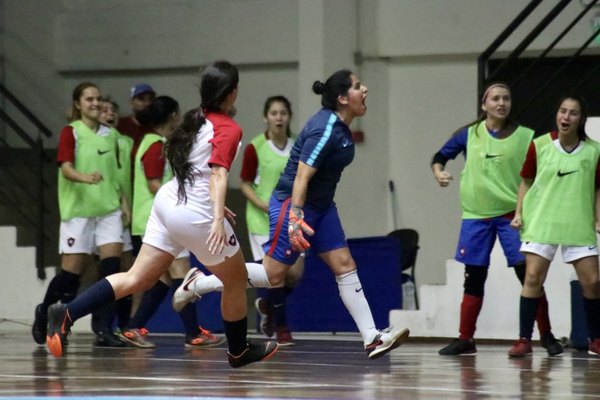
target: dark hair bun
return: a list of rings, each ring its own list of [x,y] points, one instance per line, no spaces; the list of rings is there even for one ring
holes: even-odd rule
[[[314,93],[320,95],[324,93],[325,85],[323,82],[317,80],[317,81],[314,82],[312,86],[312,89]]]

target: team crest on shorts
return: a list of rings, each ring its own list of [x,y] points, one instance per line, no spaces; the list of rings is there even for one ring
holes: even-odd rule
[[[67,243],[69,247],[72,247],[73,246],[75,242],[75,238],[70,237],[70,238],[67,239]]]

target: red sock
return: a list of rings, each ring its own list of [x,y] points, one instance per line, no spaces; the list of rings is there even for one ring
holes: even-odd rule
[[[547,298],[545,292],[541,298],[540,297],[536,318],[537,325],[541,336],[551,332],[551,327],[549,318],[548,307],[548,303]]]
[[[459,339],[464,340],[472,339],[476,329],[476,324],[483,302],[483,296],[475,296],[464,294],[461,306],[460,324],[459,333],[460,331]]]

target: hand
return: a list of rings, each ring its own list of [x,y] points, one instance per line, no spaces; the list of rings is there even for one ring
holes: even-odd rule
[[[304,220],[304,214],[302,209],[296,206],[292,206],[289,213],[288,234],[290,243],[294,250],[301,253],[306,251],[310,247],[310,243],[305,239],[304,234],[305,233],[309,236],[314,235],[314,231]]]
[[[213,220],[213,222],[206,243],[208,247],[209,252],[214,255],[217,254],[221,254],[227,242],[227,238],[223,222],[223,220]]]
[[[233,226],[237,225],[236,224],[236,222],[235,218],[237,215],[227,207],[225,205],[224,209],[225,213],[225,217],[229,223]]]
[[[511,226],[512,227],[516,229],[521,229],[522,227],[522,219],[520,215],[521,214],[515,214],[510,224]]]
[[[121,222],[122,220],[123,227],[128,227],[131,223],[131,212],[129,208],[127,207],[122,207]]]
[[[88,177],[88,184],[96,184],[100,183],[103,179],[103,177],[101,173],[99,172],[92,172]]]
[[[453,179],[453,177],[449,172],[445,171],[441,171],[434,174],[435,178],[438,183],[441,187],[447,187]]]

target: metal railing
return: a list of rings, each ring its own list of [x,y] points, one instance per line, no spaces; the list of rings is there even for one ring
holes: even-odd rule
[[[536,25],[515,48],[515,49],[492,69],[489,61],[499,48],[515,31],[521,24],[542,2],[541,0],[532,0],[519,14],[478,58],[478,85],[479,93],[482,93],[485,84],[498,78],[512,62],[518,59],[531,44],[573,0],[560,0]],[[565,74],[566,69],[574,60],[578,59],[600,33],[600,28],[595,28],[591,36],[583,42],[577,50],[568,56],[561,58],[562,64],[538,87],[528,92],[525,100],[519,108],[513,111],[512,116],[517,119],[521,117],[533,107],[539,98],[543,94]],[[591,0],[584,3],[584,7],[565,27],[551,43],[537,56],[515,77],[506,83],[513,88],[523,81],[526,76],[531,76],[532,71],[545,59],[556,46],[581,20],[594,7],[598,5],[599,0]],[[600,65],[583,76],[571,90],[575,91],[589,81],[600,68]],[[479,111],[479,102],[476,107]]]
[[[11,104],[20,118],[24,117],[28,122],[32,124],[36,132],[33,136],[25,129],[10,115],[4,109],[0,109],[0,119],[8,129],[6,134],[11,136],[11,143],[19,142],[19,147],[12,145],[4,138],[0,138],[0,146],[5,156],[0,169],[0,173],[4,184],[0,186],[0,200],[12,213],[12,217],[19,221],[19,225],[25,226],[33,233],[36,250],[36,266],[38,278],[45,279],[45,242],[48,237],[45,232],[45,221],[48,211],[43,204],[48,185],[44,177],[44,167],[52,161],[45,152],[42,137],[52,137],[52,132],[0,82],[0,95],[3,99]],[[28,149],[27,154],[33,156],[26,162],[20,162],[18,167],[27,169],[33,180],[24,181],[20,171],[13,167],[15,162],[11,154],[22,151],[22,144]],[[36,211],[31,212],[32,208]]]

